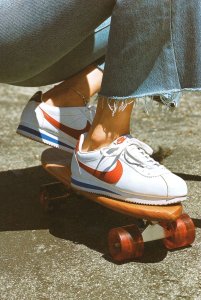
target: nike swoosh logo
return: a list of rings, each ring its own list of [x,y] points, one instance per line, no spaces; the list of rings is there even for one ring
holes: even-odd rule
[[[91,126],[90,122],[88,120],[85,128],[81,129],[80,130],[71,128],[59,122],[55,119],[53,118],[42,109],[40,108],[43,113],[44,116],[47,121],[56,128],[62,131],[72,137],[76,139],[79,139],[80,135],[86,132],[88,132]]]
[[[105,182],[111,184],[113,184],[117,183],[120,179],[123,173],[123,168],[121,162],[118,160],[117,159],[117,163],[114,169],[110,171],[99,171],[90,167],[85,165],[78,160],[78,162],[81,168],[85,169],[84,170],[92,175],[98,179]]]

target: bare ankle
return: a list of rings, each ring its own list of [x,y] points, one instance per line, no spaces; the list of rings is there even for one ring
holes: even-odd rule
[[[111,110],[106,101],[103,102],[99,99],[95,117],[91,127],[85,140],[83,144],[83,151],[92,151],[107,146],[120,136],[125,135],[130,133],[130,117],[133,105],[132,104],[125,107],[124,111],[117,111],[114,116]]]
[[[83,95],[78,91],[72,88],[60,89],[60,90],[56,87],[54,87],[54,88],[43,95],[43,101],[47,104],[52,106],[63,107],[78,107],[85,106],[87,103],[89,99],[86,99],[84,95]]]
[[[84,70],[72,77],[64,81],[45,93],[44,93],[43,97],[43,101],[50,105],[54,106],[67,107],[72,107],[85,106],[91,97],[100,90],[102,79],[103,74],[100,70],[96,68],[96,66],[91,65]]]
[[[94,151],[107,146],[110,144],[111,144],[112,141],[106,140],[103,141],[99,140],[98,141],[93,139],[85,139],[85,140],[82,147],[82,151],[85,152]]]
[[[109,145],[116,139],[120,136],[118,133],[114,133],[108,132],[110,133],[105,133],[104,131],[96,130],[91,134],[89,133],[86,137],[83,144],[82,149],[85,152],[97,150],[101,148],[105,147]]]

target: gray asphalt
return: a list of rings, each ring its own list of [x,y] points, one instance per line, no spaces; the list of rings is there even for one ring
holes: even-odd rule
[[[0,133],[1,139],[0,148],[1,152],[0,165],[0,283],[0,299],[11,300],[82,299],[201,299],[201,200],[201,94],[189,94],[184,97],[180,106],[176,112],[172,113],[155,105],[152,107],[149,115],[145,114],[140,104],[135,108],[132,125],[134,135],[145,142],[152,146],[155,151],[160,147],[170,155],[164,159],[163,163],[174,172],[180,174],[187,182],[189,190],[189,199],[185,204],[185,210],[194,220],[197,230],[196,240],[192,246],[174,251],[164,250],[161,241],[147,244],[144,257],[140,260],[118,265],[112,262],[107,252],[107,231],[112,227],[130,224],[132,219],[110,211],[96,204],[81,198],[71,197],[63,209],[48,215],[43,212],[39,203],[39,192],[41,184],[51,182],[52,178],[41,169],[40,162],[40,154],[47,147],[19,136],[15,132],[21,112],[28,99],[38,88],[20,88],[0,84],[1,129]]]

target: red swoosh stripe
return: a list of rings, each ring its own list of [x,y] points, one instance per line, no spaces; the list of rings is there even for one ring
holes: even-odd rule
[[[123,173],[123,168],[121,162],[118,160],[115,168],[111,171],[100,171],[93,169],[88,166],[85,165],[79,161],[78,161],[81,168],[82,168],[89,173],[99,179],[105,182],[110,184],[114,184],[118,182],[120,179]]]
[[[87,121],[86,127],[80,130],[74,129],[67,126],[59,122],[46,113],[45,111],[41,109],[46,120],[52,125],[58,129],[59,129],[70,136],[76,139],[79,139],[80,135],[86,132],[88,132],[91,126],[89,121]]]

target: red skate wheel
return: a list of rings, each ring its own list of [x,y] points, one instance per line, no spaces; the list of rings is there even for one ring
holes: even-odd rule
[[[128,226],[111,229],[109,232],[108,237],[109,251],[111,256],[115,261],[122,262],[126,260],[130,260],[132,259],[141,257],[143,255],[144,245],[143,239],[141,233],[136,225],[132,225]]]
[[[192,220],[187,214],[183,214],[175,221],[169,224],[163,224],[161,225],[165,228],[166,236],[167,236],[163,241],[164,244],[167,249],[174,249],[187,246],[193,243],[195,239],[195,228],[194,224]]]

